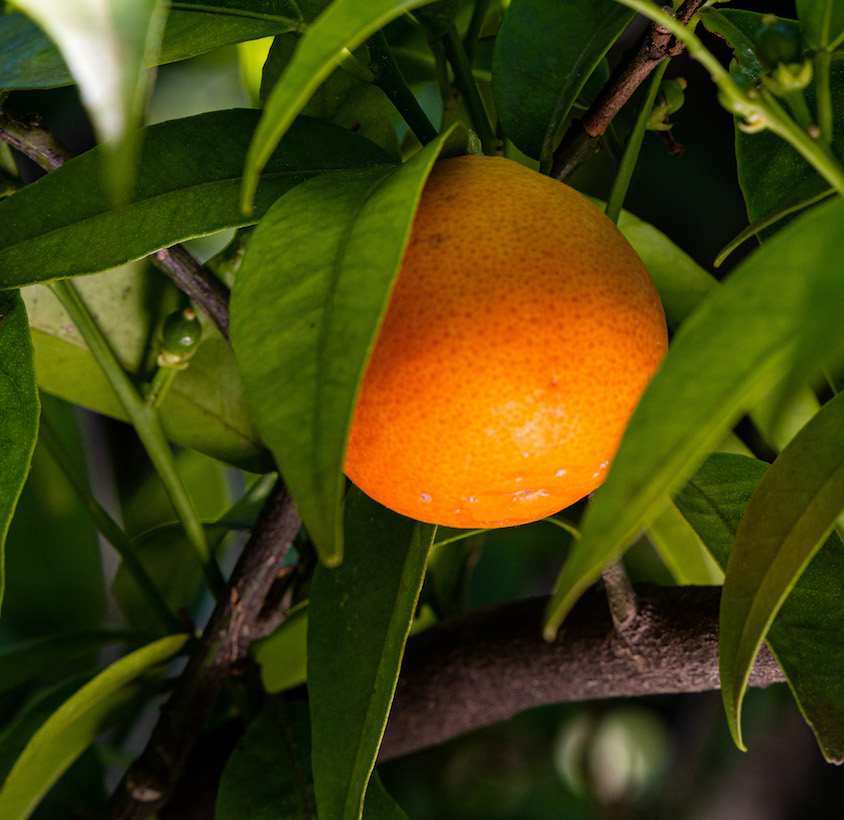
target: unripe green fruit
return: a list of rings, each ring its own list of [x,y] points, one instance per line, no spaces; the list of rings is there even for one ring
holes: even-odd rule
[[[199,343],[202,333],[202,328],[194,310],[189,307],[184,310],[172,313],[166,318],[162,327],[162,351],[159,357],[159,364],[173,366],[187,361],[193,354]]]
[[[771,70],[781,64],[790,65],[802,62],[802,34],[797,23],[770,16],[766,16],[756,36],[756,53],[761,63]]]

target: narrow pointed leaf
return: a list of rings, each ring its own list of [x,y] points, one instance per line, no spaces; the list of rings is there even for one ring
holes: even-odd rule
[[[281,22],[291,26],[298,26],[302,21],[302,14],[295,0],[172,0],[172,9],[195,10]]]
[[[586,3],[575,0],[511,0],[496,41],[492,72],[492,83],[497,109],[507,135],[522,152],[535,159],[550,160],[558,132],[586,82],[608,50],[636,14],[612,0],[594,0]]]
[[[137,144],[131,137],[139,125],[151,82],[151,72],[147,69],[160,49],[166,13],[165,0],[77,0],[59,4],[51,0],[20,0],[15,4],[39,24],[56,44],[79,86],[81,98],[89,114],[100,142],[109,144],[105,182],[114,199],[122,200],[131,182]]]
[[[344,486],[342,471],[346,440],[359,382],[401,260],[418,200],[429,172],[446,140],[441,137],[394,171],[376,170],[337,173],[307,182],[280,199],[267,214],[252,236],[231,297],[232,341],[243,379],[245,394],[259,430],[278,463],[323,562],[335,564],[342,559],[342,527],[340,507]]]
[[[648,537],[671,573],[678,585],[720,585],[723,581],[723,572],[715,563],[692,528],[674,505],[667,505],[661,514],[652,522],[647,531]]]
[[[844,241],[840,226],[844,218],[844,200],[838,199],[817,207],[774,237],[738,267],[729,279],[708,298],[677,332],[666,358],[634,414],[604,486],[598,492],[584,522],[582,532],[565,565],[546,613],[546,636],[552,636],[575,601],[616,553],[626,548],[639,529],[658,514],[667,495],[678,489],[694,470],[706,451],[723,437],[731,424],[791,372],[809,372],[823,363],[844,341],[844,330],[836,307],[844,302],[844,280],[839,274]]]
[[[2,603],[5,581],[4,546],[10,523],[21,492],[27,477],[37,437],[39,414],[39,405],[33,361],[33,352],[25,308],[19,292],[0,292],[0,603]]]
[[[720,662],[722,693],[736,742],[741,747],[740,711],[750,669],[758,649],[782,603],[834,524],[844,504],[844,396],[840,395],[827,403],[782,452],[765,475],[750,500],[738,529],[727,567],[720,616]]]
[[[264,169],[251,218],[243,215],[238,206],[238,191],[247,142],[259,119],[256,110],[232,110],[206,113],[145,128],[139,164],[139,182],[123,207],[113,210],[100,180],[105,158],[101,146],[82,155],[0,203],[0,288],[13,287],[106,270],[186,239],[255,222],[282,193],[311,176],[340,167],[365,167],[389,161],[381,149],[355,134],[321,121],[300,119]]]
[[[291,62],[267,99],[263,115],[248,151],[243,182],[243,205],[245,210],[251,210],[260,173],[281,139],[312,94],[337,66],[344,50],[352,51],[364,42],[366,38],[403,13],[432,0],[369,0],[365,4],[355,0],[335,0],[317,19],[302,38]]]
[[[844,545],[834,531],[797,580],[770,626],[766,640],[782,669],[802,713],[813,729],[820,747],[827,760],[838,763],[844,762],[844,649],[840,637],[844,629]],[[751,458],[735,454],[715,453],[710,456],[675,498],[676,505],[698,533],[721,567],[726,569],[736,533],[748,502],[770,465]]]
[[[435,528],[391,513],[354,488],[347,499],[346,528],[347,552],[343,565],[337,568],[318,567],[311,587],[308,630],[308,681],[312,728],[312,759],[319,820],[358,820],[361,816],[366,790],[376,759],[399,674],[400,665],[422,583]]]
[[[121,658],[81,688],[60,706],[34,734],[17,760],[0,789],[0,815],[6,820],[25,820],[50,787],[82,752],[129,707],[134,705],[142,690],[142,677],[181,651],[189,635],[177,635],[159,640]]]

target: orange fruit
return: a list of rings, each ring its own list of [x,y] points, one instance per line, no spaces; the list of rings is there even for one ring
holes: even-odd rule
[[[424,189],[394,289],[361,385],[350,431],[344,471],[367,494],[390,509],[422,521],[460,528],[509,526],[539,520],[570,505],[601,485],[631,414],[668,347],[663,308],[645,266],[614,224],[594,205],[570,187],[504,158],[466,156],[437,162]]]

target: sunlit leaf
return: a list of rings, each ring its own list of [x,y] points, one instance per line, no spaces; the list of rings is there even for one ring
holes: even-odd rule
[[[347,500],[346,525],[347,552],[342,566],[335,568],[318,567],[312,584],[308,618],[308,682],[313,744],[312,758],[319,817],[328,820],[356,820],[360,817],[366,790],[376,759],[396,685],[405,643],[411,626],[435,530],[433,526],[412,521],[388,511],[353,488]]]
[[[618,551],[625,549],[640,528],[659,513],[667,497],[689,477],[705,453],[723,437],[731,424],[784,378],[795,372],[806,373],[821,365],[844,340],[837,306],[844,303],[844,280],[838,273],[844,249],[844,234],[839,230],[844,218],[844,201],[837,199],[820,206],[793,223],[744,261],[680,328],[663,363],[634,414],[604,486],[598,492],[584,520],[581,539],[574,545],[547,610],[546,635],[552,636],[575,601]]]

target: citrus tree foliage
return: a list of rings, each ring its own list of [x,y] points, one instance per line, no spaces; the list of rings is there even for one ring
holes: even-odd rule
[[[109,808],[107,790],[147,738],[138,721],[164,696],[179,776],[193,748],[213,750],[213,788],[204,783],[205,816],[221,818],[400,818],[408,816],[376,765],[408,644],[478,601],[501,599],[508,572],[549,596],[535,634],[565,642],[566,617],[586,590],[622,557],[632,576],[669,585],[722,585],[719,646],[724,725],[743,749],[742,705],[756,654],[766,641],[826,760],[844,760],[844,553],[844,405],[838,393],[844,373],[844,13],[836,0],[780,2],[774,19],[766,2],[675,2],[676,16],[649,0],[126,0],[16,1],[0,10],[0,667],[0,817],[147,816],[170,801],[175,783],[141,793],[122,782]],[[579,188],[605,209],[645,262],[663,301],[671,337],[667,356],[636,409],[604,485],[591,497],[545,522],[495,534],[447,530],[390,513],[348,483],[341,470],[356,398],[426,181],[438,159],[469,153],[504,156]],[[721,235],[727,212],[704,174],[681,176],[693,153],[734,171],[744,205],[731,235]],[[681,157],[684,125],[704,120],[723,148],[700,144]],[[269,548],[270,564],[231,566],[251,531],[244,554]],[[545,543],[542,573],[527,565],[535,540]],[[495,544],[507,544],[507,562],[483,564]],[[597,789],[595,773],[569,785]],[[669,195],[689,217],[671,219]]]

